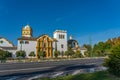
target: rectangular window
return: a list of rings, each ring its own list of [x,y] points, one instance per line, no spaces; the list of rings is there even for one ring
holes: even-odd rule
[[[65,35],[63,35],[63,39],[65,39]]]
[[[23,42],[21,39],[20,44],[24,44],[24,40]]]
[[[61,44],[61,48],[64,48],[64,46],[65,45]]]
[[[25,44],[29,44],[29,41],[25,41]]]

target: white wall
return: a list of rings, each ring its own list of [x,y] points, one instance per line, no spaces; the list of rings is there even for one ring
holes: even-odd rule
[[[3,43],[0,43],[0,46],[5,47],[12,47],[14,46],[5,39],[6,38],[1,38],[0,41],[3,41]]]
[[[22,46],[22,51],[23,49],[26,53],[26,57],[28,58],[31,51],[34,51],[35,55],[36,53],[36,47],[37,41],[29,41],[29,42],[29,44],[25,44],[25,42],[26,41],[28,41],[28,40],[21,40],[23,41],[24,41],[24,43],[22,44],[20,44],[21,39],[20,41],[19,39],[18,42],[18,50],[21,50],[21,46]]]
[[[54,36],[53,34],[54,38],[56,38],[58,42],[57,43],[57,50],[61,51],[59,52],[65,51],[63,52],[67,51],[67,32],[65,31],[59,31],[57,32],[58,31],[54,32]],[[65,35],[65,38],[63,39],[59,39],[59,35]],[[61,46],[62,45],[65,47],[61,48]]]
[[[16,51],[18,50],[7,50],[7,51],[12,53],[12,58],[16,58]]]
[[[81,49],[80,51],[83,56],[85,57],[85,54],[84,53],[88,50],[84,49]]]

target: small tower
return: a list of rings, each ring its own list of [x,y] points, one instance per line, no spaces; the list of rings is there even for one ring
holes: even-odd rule
[[[53,35],[56,40],[58,41],[57,44],[57,50],[60,51],[61,55],[64,55],[64,52],[67,51],[67,31],[61,30],[56,30]]]
[[[26,26],[22,28],[22,37],[32,37],[32,28],[28,25],[26,25]]]
[[[70,34],[70,40],[74,39],[73,38],[72,34],[71,36]]]

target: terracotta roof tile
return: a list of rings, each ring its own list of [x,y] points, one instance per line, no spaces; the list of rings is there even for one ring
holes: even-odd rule
[[[5,50],[17,50],[17,47],[0,47],[1,48]]]
[[[38,38],[30,37],[21,37],[23,38],[18,38],[18,40],[25,40],[36,41],[37,39]]]

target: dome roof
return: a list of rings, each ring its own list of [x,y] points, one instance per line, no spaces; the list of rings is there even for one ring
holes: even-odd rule
[[[26,25],[25,28],[30,28],[30,26],[28,25]]]
[[[23,27],[23,29],[31,30],[32,29],[29,25],[25,25],[27,26]]]
[[[72,39],[70,40],[68,40],[68,44],[77,43],[78,43],[76,40]]]

